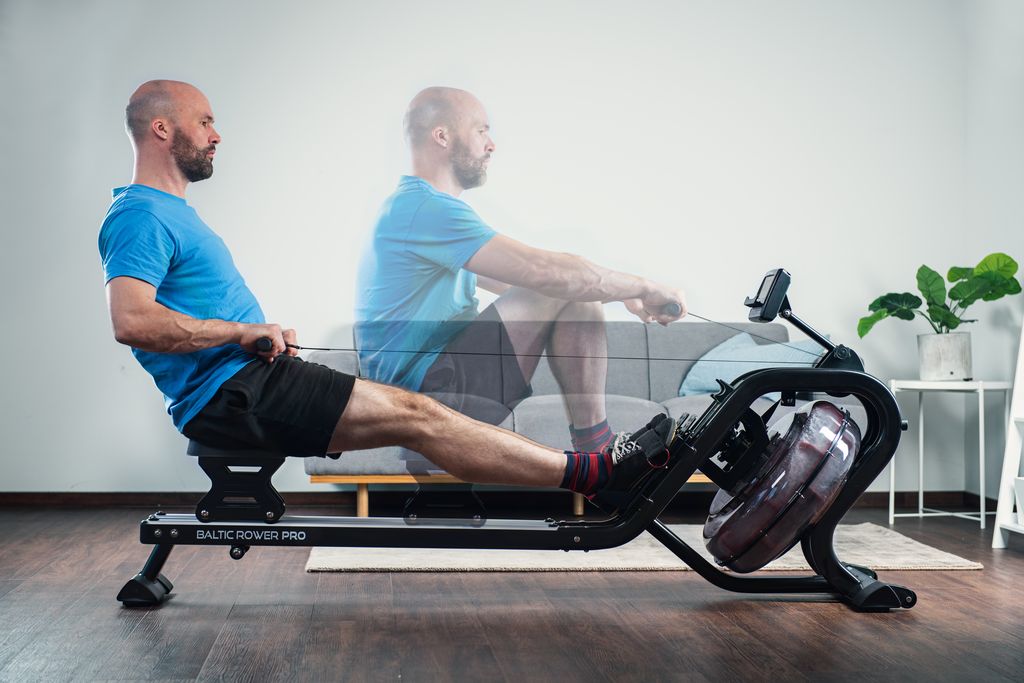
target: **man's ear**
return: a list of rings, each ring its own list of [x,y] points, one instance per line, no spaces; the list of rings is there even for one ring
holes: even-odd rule
[[[170,136],[170,127],[167,121],[161,118],[156,118],[151,123],[151,129],[158,138],[162,140],[167,140]]]
[[[436,144],[443,148],[447,148],[449,144],[449,134],[446,127],[438,126],[432,130],[431,137]]]

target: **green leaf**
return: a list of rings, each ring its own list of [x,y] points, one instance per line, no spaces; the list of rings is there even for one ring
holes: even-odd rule
[[[862,318],[858,321],[857,330],[859,337],[863,338],[872,328],[877,322],[889,316],[888,310],[881,308],[870,315]]]
[[[994,282],[991,290],[981,298],[985,301],[993,301],[1008,295],[1014,295],[1021,292],[1021,284],[1014,278],[1003,278],[1001,277]]]
[[[951,283],[966,279],[974,273],[974,269],[967,267],[951,267],[948,272],[947,279]]]
[[[944,304],[940,306],[932,305],[928,306],[928,315],[934,323],[949,330],[955,329],[963,322]]]
[[[1014,278],[1006,278],[1001,274],[991,271],[985,271],[955,285],[949,292],[949,297],[965,309],[979,300],[992,301],[1002,298],[1003,296],[1016,294],[1021,291],[1020,283]]]
[[[996,252],[985,257],[974,269],[973,274],[980,275],[984,273],[995,273],[1005,278],[1013,278],[1017,271],[1018,265],[1013,259],[1004,253]]]
[[[926,302],[930,305],[941,306],[945,304],[946,294],[945,282],[939,273],[923,264],[917,271],[917,284]]]
[[[908,292],[902,293],[888,293],[878,298],[869,305],[869,310],[873,312],[884,310],[891,316],[906,320],[913,320],[915,310],[921,306],[923,302],[920,298]]]
[[[949,297],[964,309],[990,293],[997,282],[1002,279],[1001,276],[989,273],[984,273],[960,282],[949,290]]]

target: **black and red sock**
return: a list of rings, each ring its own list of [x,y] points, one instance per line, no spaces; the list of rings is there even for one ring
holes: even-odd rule
[[[591,453],[574,451],[565,451],[567,459],[565,473],[560,487],[590,496],[606,484],[611,473],[613,464],[610,452]]]
[[[606,419],[590,427],[579,429],[570,425],[570,435],[574,451],[586,453],[602,453],[610,446],[615,436]]]

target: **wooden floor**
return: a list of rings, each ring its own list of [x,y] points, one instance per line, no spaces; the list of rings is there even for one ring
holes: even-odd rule
[[[137,524],[147,511],[127,509],[0,509],[0,681],[143,680],[559,681],[958,681],[1024,680],[1024,538],[1015,537],[1007,551],[990,550],[991,533],[957,519],[898,520],[897,531],[985,564],[978,572],[887,572],[883,577],[916,589],[920,601],[912,611],[861,615],[836,602],[734,595],[717,590],[694,573],[305,574],[306,549],[253,548],[241,562],[228,559],[226,548],[176,548],[164,571],[176,586],[171,600],[157,610],[127,610],[113,599],[122,584],[141,568],[147,550],[137,543]],[[884,510],[853,510],[847,521],[885,522]]]

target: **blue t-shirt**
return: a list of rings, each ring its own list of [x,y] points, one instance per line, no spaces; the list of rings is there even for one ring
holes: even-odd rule
[[[477,277],[462,267],[496,233],[463,201],[433,188],[429,183],[419,177],[403,176],[396,191],[384,202],[372,235],[363,253],[358,272],[356,302],[356,342],[360,351],[361,373],[374,380],[418,390],[427,371],[439,353],[478,313],[478,302],[475,296]]]
[[[225,244],[199,217],[184,199],[143,185],[136,185],[113,189],[114,198],[99,233],[98,243],[106,282],[116,277],[127,276],[144,281],[156,287],[156,301],[168,308],[197,319],[218,319],[247,323],[265,323],[261,308],[236,268]],[[179,430],[206,405],[223,383],[254,358],[235,343],[188,353],[154,353],[132,348],[133,355],[153,377],[165,400],[168,411]]]

